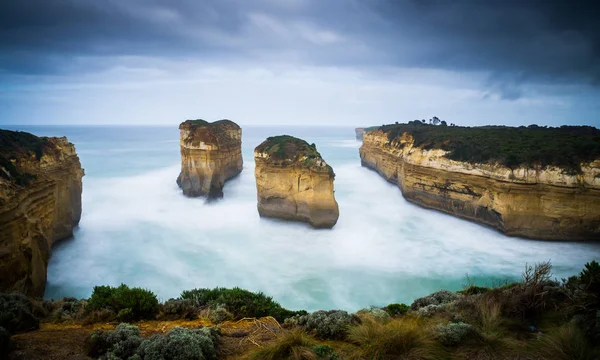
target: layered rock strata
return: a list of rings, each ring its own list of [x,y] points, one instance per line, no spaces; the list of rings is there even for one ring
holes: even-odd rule
[[[390,140],[387,134],[379,129],[365,134],[360,150],[361,164],[376,171],[389,181],[399,186],[405,198],[416,204],[441,211],[493,227],[508,235],[539,239],[566,240],[600,240],[600,159],[581,165],[581,172],[575,175],[556,167],[532,168],[524,167],[510,168],[496,164],[476,164],[451,160],[445,156],[446,151],[439,149],[425,149],[414,146],[414,138],[406,132]]]
[[[258,197],[258,210],[261,217],[267,217],[306,222],[317,228],[332,228],[337,222],[339,215],[339,208],[334,196],[334,172],[317,151],[314,144],[310,145],[303,140],[290,136],[283,136],[271,137],[255,148],[254,155],[256,164],[255,173]]]
[[[243,166],[241,147],[242,130],[237,124],[229,120],[222,120],[211,123],[201,120],[188,120],[179,125],[180,133],[181,172],[176,182],[186,196],[194,197],[205,196],[209,198],[219,198],[223,196],[223,188],[226,181],[242,172]]]
[[[53,138],[37,137],[29,133],[0,130],[0,291],[17,291],[33,296],[42,296],[45,290],[47,267],[52,245],[57,241],[72,236],[74,227],[79,223],[82,209],[81,204],[83,170],[73,144],[65,138]]]

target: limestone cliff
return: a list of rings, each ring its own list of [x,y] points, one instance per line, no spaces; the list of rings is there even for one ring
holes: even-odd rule
[[[82,177],[84,173],[74,147],[66,138],[53,138],[37,137],[28,133],[0,130],[0,291],[16,291],[35,296],[42,296],[45,290],[47,266],[51,247],[56,241],[72,236],[73,228],[79,223],[81,213]]]
[[[316,228],[332,228],[337,222],[339,215],[338,205],[334,196],[334,172],[317,151],[315,145],[310,145],[303,140],[290,136],[284,135],[269,138],[261,144],[255,148],[254,155],[256,164],[255,173],[258,196],[258,209],[260,216],[307,222]]]
[[[375,170],[389,181],[398,185],[406,199],[419,205],[441,211],[493,227],[509,235],[540,239],[571,240],[600,240],[600,159],[579,164],[580,172],[576,173],[554,166],[517,166],[512,168],[496,163],[474,163],[449,159],[447,150],[415,146],[415,140],[410,132],[402,132],[390,138],[389,134],[380,129],[365,134],[360,153],[362,165]]]
[[[229,120],[222,120],[211,123],[201,120],[188,120],[180,124],[180,144],[182,167],[177,183],[183,191],[184,195],[192,197],[205,196],[209,198],[218,198],[223,196],[223,189],[225,181],[237,175],[242,171],[243,163],[241,149],[241,140],[242,132],[240,127],[235,123]]]

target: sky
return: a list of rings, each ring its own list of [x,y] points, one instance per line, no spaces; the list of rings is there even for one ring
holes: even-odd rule
[[[0,4],[0,124],[95,124],[175,125],[186,119],[202,118],[210,121],[227,118],[244,125],[332,125],[365,126],[435,117],[461,125],[556,125],[569,124],[600,126],[600,2],[593,0],[454,0],[18,0],[3,0]]]

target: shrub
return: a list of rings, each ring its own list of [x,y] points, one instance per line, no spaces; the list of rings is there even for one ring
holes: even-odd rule
[[[367,308],[359,310],[356,314],[361,318],[365,317],[369,317],[377,321],[382,322],[386,322],[390,320],[391,318],[389,314],[385,311],[379,308],[375,307],[369,307],[371,308]]]
[[[29,331],[39,328],[39,319],[34,316],[32,302],[24,295],[17,293],[4,293],[0,295],[0,327],[2,327],[13,334],[15,333]]]
[[[564,360],[591,360],[600,358],[600,353],[591,346],[584,335],[583,331],[578,328],[573,324],[566,324],[553,331],[546,335],[542,335],[538,342],[533,343],[534,352],[543,359]]]
[[[170,299],[160,306],[159,316],[158,317],[163,320],[187,319],[190,320],[196,319],[198,315],[199,308],[195,306],[192,300],[188,299]]]
[[[209,316],[209,320],[215,324],[218,324],[228,320],[232,320],[234,316],[223,307],[218,307],[215,309],[210,311]]]
[[[100,357],[110,359],[127,359],[135,354],[139,346],[143,340],[137,327],[123,323],[117,326],[115,330],[107,331],[95,330],[86,340],[86,351],[87,355],[95,358]]]
[[[315,360],[319,359],[319,355],[315,353],[315,341],[301,331],[290,331],[279,337],[276,341],[261,348],[256,351],[249,356],[249,360]],[[320,357],[326,359],[328,357]],[[328,359],[336,359],[331,357]]]
[[[334,348],[328,345],[315,345],[312,349],[315,354],[318,358],[320,360],[337,360],[340,358]]]
[[[419,308],[416,312],[419,317],[430,317],[439,312],[443,311],[446,307],[446,305],[443,305],[432,304]]]
[[[411,308],[407,305],[402,303],[402,304],[393,303],[386,306],[384,309],[390,316],[398,316],[405,315],[410,309]]]
[[[104,309],[109,309],[122,316],[128,318],[128,320],[151,319],[154,318],[158,310],[158,301],[155,294],[148,290],[140,288],[131,288],[123,284],[118,287],[104,286],[96,286],[88,302],[88,308],[90,311]]]
[[[574,276],[564,281],[564,290],[572,301],[570,313],[576,317],[581,326],[592,340],[596,342],[600,342],[600,263],[593,261],[586,264],[579,276]]]
[[[50,320],[56,322],[60,322],[78,320],[82,318],[84,313],[85,308],[88,302],[84,300],[79,300],[75,298],[71,297],[66,297],[61,300],[55,303],[45,303],[46,307],[51,307],[51,311],[49,317]]]
[[[461,343],[467,336],[471,335],[476,334],[475,330],[472,325],[461,322],[456,323],[452,323],[445,325],[438,325],[437,327],[436,338],[442,345],[447,346],[455,346]]]
[[[286,319],[284,324],[287,326],[296,326],[301,327],[321,339],[344,339],[346,335],[349,326],[361,323],[360,318],[355,315],[348,314],[346,311],[339,310],[325,311],[320,310],[306,315],[300,315]]]
[[[219,332],[218,328],[204,328],[193,330],[180,327],[174,327],[166,335],[154,335],[148,339],[143,341],[139,347],[137,354],[141,359],[148,360],[217,360],[216,347],[219,336]]]
[[[459,295],[455,293],[446,290],[442,290],[431,294],[427,296],[416,299],[412,304],[411,307],[412,310],[417,310],[423,307],[430,305],[440,305],[449,303],[454,301],[458,299]]]
[[[2,327],[0,327],[0,359],[4,359],[7,356],[11,349],[11,336],[9,332],[5,329]]]
[[[259,317],[272,316],[280,322],[282,322],[287,318],[299,314],[306,314],[305,311],[296,312],[288,310],[282,307],[270,297],[261,292],[255,293],[235,287],[231,289],[226,288],[202,289],[195,289],[182,292],[181,298],[192,300],[194,305],[200,307],[210,307],[215,308],[222,306],[233,315],[236,320],[246,317]]]
[[[438,359],[444,357],[444,351],[435,342],[428,338],[425,329],[419,321],[413,318],[402,318],[391,321],[386,324],[382,324],[371,320],[365,320],[361,325],[350,328],[348,339],[361,347],[358,351],[361,358],[374,360],[395,359]]]
[[[491,290],[487,287],[483,287],[474,285],[471,285],[462,290],[457,291],[457,293],[464,295],[475,295],[484,293],[489,291]]]

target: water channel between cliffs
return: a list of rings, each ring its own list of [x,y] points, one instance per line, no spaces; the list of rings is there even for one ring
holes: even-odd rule
[[[410,302],[415,298],[443,288],[458,290],[465,281],[465,273],[479,284],[488,284],[518,277],[526,262],[553,261],[556,276],[560,278],[579,272],[584,263],[600,257],[600,244],[533,241],[506,237],[488,228],[410,204],[402,198],[399,190],[372,171],[361,167],[353,128],[244,127],[242,123],[244,168],[240,176],[227,183],[222,201],[206,205],[202,200],[185,198],[174,182],[180,169],[178,127],[19,127],[37,135],[66,136],[75,144],[85,171],[82,219],[73,239],[61,243],[54,248],[48,271],[46,299],[67,296],[88,297],[94,285],[123,283],[150,288],[163,300],[178,296],[181,290],[197,287],[236,286],[267,293],[289,308],[310,310],[338,308],[352,310],[371,305],[384,305],[391,302]],[[317,144],[317,148],[336,173],[335,188],[340,211],[339,221],[333,230],[315,230],[306,225],[260,219],[257,212],[252,149],[269,135],[290,134]]]

